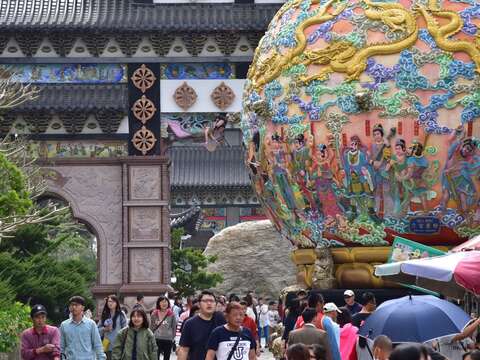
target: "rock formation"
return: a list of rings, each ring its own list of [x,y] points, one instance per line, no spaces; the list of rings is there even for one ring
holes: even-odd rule
[[[217,286],[215,290],[225,294],[235,293],[244,294],[249,290],[254,290],[259,295],[274,298],[278,297],[281,290],[285,287],[296,283],[296,269],[290,258],[291,246],[286,240],[282,239],[280,235],[274,228],[269,220],[245,222],[226,228],[210,239],[205,250],[205,255],[217,255],[217,262],[208,266],[208,271],[220,273],[224,278],[223,283]]]

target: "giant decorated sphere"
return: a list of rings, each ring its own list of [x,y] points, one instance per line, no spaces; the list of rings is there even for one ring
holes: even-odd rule
[[[480,4],[472,0],[420,0],[394,2],[315,0],[288,0],[275,15],[257,49],[246,82],[243,101],[242,126],[247,153],[247,162],[258,197],[276,228],[299,248],[342,245],[385,245],[396,235],[432,244],[453,242],[480,233],[479,185],[480,155],[478,139],[480,110]]]

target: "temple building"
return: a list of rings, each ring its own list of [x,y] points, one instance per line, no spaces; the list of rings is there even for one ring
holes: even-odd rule
[[[251,187],[245,165],[238,119],[241,103],[243,84],[254,50],[281,2],[265,0],[245,1],[99,0],[18,0],[3,2],[0,8],[0,68],[11,70],[14,81],[37,86],[41,92],[36,100],[24,103],[0,115],[0,134],[26,134],[39,158],[46,164],[88,163],[88,159],[109,159],[130,156],[168,156],[170,160],[170,214],[184,214],[173,219],[172,225],[186,225],[190,218],[196,221],[197,229],[204,232],[193,246],[203,246],[212,234],[238,222],[265,218]],[[219,115],[227,120],[223,140],[213,149],[206,146],[205,131],[213,128]]]

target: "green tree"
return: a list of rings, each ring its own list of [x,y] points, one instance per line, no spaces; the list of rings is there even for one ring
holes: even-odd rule
[[[212,288],[223,281],[223,277],[219,274],[215,273],[210,273],[205,270],[208,264],[215,262],[216,257],[212,256],[205,256],[201,250],[189,248],[181,248],[181,238],[185,232],[182,228],[172,229],[171,235],[172,249],[172,272],[176,279],[174,287],[182,296],[194,295],[197,290]]]
[[[9,353],[18,345],[20,332],[31,325],[29,313],[31,308],[20,303],[16,302],[4,307],[0,308],[0,353]]]
[[[1,152],[0,154],[0,219],[12,217],[16,215],[23,215],[32,207],[32,202],[30,198],[30,195],[26,190],[25,178],[18,167],[7,159]]]

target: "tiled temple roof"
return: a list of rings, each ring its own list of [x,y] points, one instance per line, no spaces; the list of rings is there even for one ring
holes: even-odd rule
[[[91,111],[108,109],[125,111],[128,107],[128,89],[126,84],[90,84],[86,85],[54,84],[42,85],[38,86],[41,90],[38,98],[32,101],[26,102],[14,109],[15,112],[22,112],[40,110],[67,111],[76,110]]]
[[[63,30],[73,32],[78,30],[87,31],[102,31],[106,32],[123,31],[143,32],[148,31],[214,31],[218,30],[245,31],[265,30],[268,24],[281,4],[214,4],[208,3],[172,4],[137,3],[132,0],[0,0],[0,30],[7,31]]]
[[[244,149],[240,146],[220,146],[215,151],[210,152],[202,146],[175,146],[170,149],[171,166],[170,179],[172,189],[181,188],[206,187],[245,188],[251,188],[251,183],[244,162]]]

